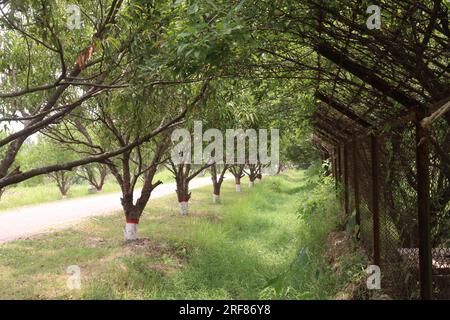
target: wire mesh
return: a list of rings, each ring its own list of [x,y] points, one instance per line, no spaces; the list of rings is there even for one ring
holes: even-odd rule
[[[347,174],[349,214],[359,212],[360,225],[359,230],[360,243],[366,251],[369,257],[374,258],[375,234],[373,214],[374,201],[377,201],[379,208],[379,241],[383,289],[394,298],[403,299],[420,299],[419,280],[419,251],[417,189],[415,154],[416,150],[414,126],[408,125],[377,136],[378,146],[377,150],[372,150],[370,137],[361,138],[346,144],[346,159],[341,149],[342,164],[346,161],[346,165],[341,164],[340,169],[347,167],[347,173],[342,171],[344,176],[341,182],[345,182],[345,174]],[[450,248],[448,248],[450,234],[446,231],[450,228],[449,210],[448,206],[436,206],[435,201],[438,191],[431,188],[431,218],[433,283],[433,293],[435,298],[450,298],[449,290],[450,286]],[[373,166],[373,151],[378,153],[378,161],[375,165],[378,172],[378,192],[374,195]],[[439,178],[434,176],[432,171],[431,181]],[[432,149],[430,159],[434,159]],[[355,201],[359,195],[359,202]],[[443,216],[448,219],[438,218]]]

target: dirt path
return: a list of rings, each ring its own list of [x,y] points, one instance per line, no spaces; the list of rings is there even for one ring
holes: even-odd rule
[[[65,200],[32,206],[22,207],[4,211],[0,215],[0,243],[2,243],[16,239],[45,232],[55,228],[61,228],[67,225],[83,218],[113,213],[121,209],[120,199],[121,193],[109,193],[111,194],[97,195],[75,199]],[[151,198],[152,199],[175,193],[175,183],[166,183],[157,187],[153,192]],[[211,184],[211,177],[203,177],[192,180],[189,187],[193,189]]]

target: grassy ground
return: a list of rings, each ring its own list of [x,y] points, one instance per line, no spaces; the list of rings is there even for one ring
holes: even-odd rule
[[[151,202],[140,224],[139,232],[142,239],[131,243],[125,243],[122,239],[123,218],[121,214],[113,216],[93,218],[70,229],[32,239],[16,241],[0,246],[0,298],[63,299],[269,299],[277,298],[296,299],[332,298],[352,276],[361,270],[359,258],[341,271],[333,272],[327,265],[324,256],[327,234],[337,226],[335,205],[323,191],[317,189],[317,183],[312,183],[304,173],[291,171],[281,176],[266,178],[252,190],[244,188],[242,194],[235,193],[232,181],[224,183],[222,194],[222,205],[213,205],[211,197],[211,187],[193,190],[189,217],[179,217],[175,195],[157,199]],[[81,290],[70,290],[66,288],[67,275],[66,270],[69,265],[78,265],[81,269]],[[310,197],[318,204],[311,204]]]
[[[50,181],[44,184],[36,186],[17,186],[13,188],[8,188],[0,200],[0,211],[28,205],[32,205],[42,203],[60,200],[62,197],[55,183]],[[90,195],[88,191],[90,187],[87,183],[72,185],[66,198],[73,198],[82,197]],[[120,188],[112,176],[110,176],[103,186],[102,193],[120,192]],[[167,170],[157,173],[156,179],[159,179],[164,182],[168,182],[173,180],[171,173]]]

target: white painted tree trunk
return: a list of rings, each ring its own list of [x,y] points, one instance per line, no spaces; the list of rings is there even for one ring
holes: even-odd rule
[[[183,216],[187,216],[188,214],[188,202],[186,201],[181,201],[183,202],[179,202],[180,206],[180,214]]]
[[[213,203],[216,204],[220,203],[220,195],[214,194],[213,195]]]
[[[253,181],[249,181],[248,186],[249,188],[253,188],[254,184],[254,182]]]
[[[241,185],[240,184],[236,184],[236,192],[241,192]]]
[[[138,224],[136,223],[131,223],[127,222],[125,226],[124,233],[125,240],[129,241],[130,240],[136,240],[138,235]]]

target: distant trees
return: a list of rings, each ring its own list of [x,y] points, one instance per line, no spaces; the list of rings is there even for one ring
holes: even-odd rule
[[[71,150],[66,148],[62,145],[58,144],[54,141],[46,137],[40,137],[36,144],[29,146],[27,156],[25,167],[28,166],[33,166],[36,162],[42,165],[55,164],[59,164],[69,162],[76,158],[77,154]],[[77,176],[75,170],[68,171],[64,171],[52,171],[46,174],[50,179],[54,181],[58,188],[62,197],[66,197],[71,186],[76,182]]]
[[[321,159],[321,152],[312,144],[310,140],[304,137],[301,137],[302,133],[293,135],[291,139],[282,139],[282,160],[286,163],[290,164],[296,168],[301,168],[303,169],[308,167],[315,161]]]
[[[94,163],[88,164],[80,167],[77,171],[77,175],[82,179],[88,182],[95,191],[98,192],[102,191],[103,186],[108,173],[108,169],[106,165],[101,163]]]
[[[56,171],[48,174],[48,176],[52,178],[56,183],[61,194],[62,198],[66,198],[68,192],[70,188],[74,183],[76,178],[72,172],[64,171]]]

